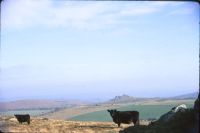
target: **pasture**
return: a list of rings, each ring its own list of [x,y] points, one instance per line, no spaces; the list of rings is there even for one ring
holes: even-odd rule
[[[124,111],[135,110],[140,112],[140,119],[146,119],[144,120],[153,119],[157,119],[162,115],[169,111],[173,107],[177,105],[182,103],[186,104],[188,108],[189,108],[193,107],[194,101],[195,100],[186,100],[188,101],[180,102],[179,101],[173,102],[175,101],[167,102],[162,102],[159,104],[153,104],[155,103],[149,104],[136,104],[138,105],[133,104],[123,105],[121,107],[115,108],[120,111]],[[109,122],[112,121],[112,120],[109,113],[108,114],[107,110],[100,110],[102,111],[97,111],[80,115],[73,117],[69,120],[84,121],[98,121],[102,122],[105,121]]]

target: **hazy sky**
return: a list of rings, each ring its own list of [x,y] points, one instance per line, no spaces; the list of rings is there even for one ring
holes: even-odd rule
[[[199,61],[198,57],[199,51],[199,7],[198,3],[190,2],[149,2],[113,1],[115,2],[101,1],[62,1],[40,0],[7,0],[1,3],[1,64],[0,87],[0,100],[32,99],[43,98],[96,100],[109,99],[116,95],[127,94],[133,96],[149,97],[160,96],[171,96],[198,91],[199,76]]]

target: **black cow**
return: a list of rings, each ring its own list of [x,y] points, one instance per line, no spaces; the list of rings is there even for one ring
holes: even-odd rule
[[[30,124],[30,115],[28,114],[22,114],[24,115],[20,114],[15,114],[14,116],[17,118],[18,122],[22,124],[22,122],[28,122],[26,123]]]
[[[115,109],[113,110],[107,110],[110,114],[113,120],[113,122],[114,122],[119,125],[117,126],[120,127],[120,124],[123,123],[127,124],[134,123],[135,126],[136,124],[139,125],[139,112],[137,111],[118,111]]]

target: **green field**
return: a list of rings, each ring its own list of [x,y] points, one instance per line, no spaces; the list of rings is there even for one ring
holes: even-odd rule
[[[151,119],[155,118],[157,119],[162,115],[169,111],[173,107],[179,104],[175,103],[166,103],[163,105],[136,105],[132,104],[124,106],[122,106],[119,108],[116,109],[120,111],[136,110],[140,112],[140,119]],[[81,115],[72,118],[69,120],[86,121],[112,121],[112,120],[109,113],[105,110],[101,110],[103,111],[98,111]],[[183,104],[186,104],[188,108],[194,107],[193,106],[194,101],[188,101]]]

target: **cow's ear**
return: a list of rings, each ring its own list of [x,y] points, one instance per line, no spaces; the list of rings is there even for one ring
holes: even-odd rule
[[[110,110],[106,110],[109,112],[110,112]]]

